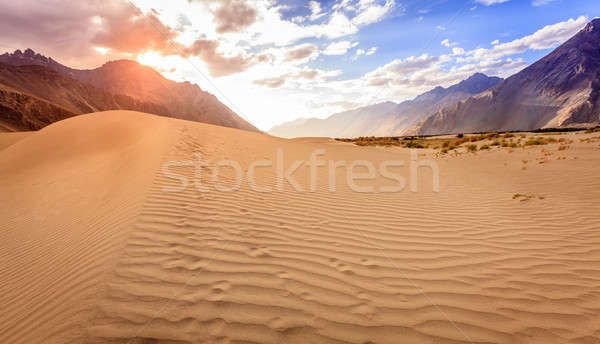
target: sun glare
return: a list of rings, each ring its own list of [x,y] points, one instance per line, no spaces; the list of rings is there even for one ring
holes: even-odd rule
[[[102,24],[102,18],[99,16],[95,16],[93,17],[92,18],[92,22],[95,24]]]
[[[106,55],[109,51],[111,49],[100,47],[94,47],[94,50],[98,52],[103,55]]]
[[[137,60],[140,64],[147,65],[153,67],[157,69],[168,69],[166,58],[158,53],[153,51],[149,51],[143,54],[137,56]]]

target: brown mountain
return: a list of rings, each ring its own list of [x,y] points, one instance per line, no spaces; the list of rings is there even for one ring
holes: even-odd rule
[[[66,109],[42,99],[18,91],[9,87],[0,84],[0,132],[6,132],[30,130],[37,130],[51,123],[70,117],[77,115]]]
[[[135,110],[167,116],[169,112],[167,108],[153,103],[141,101],[135,98],[123,95],[116,95],[77,80],[63,76],[57,72],[42,66],[31,65],[15,66],[0,64],[0,88],[3,92],[3,96],[0,102],[0,121],[15,130],[36,130],[57,121],[79,114],[115,109]]]
[[[447,88],[437,87],[410,100],[399,103],[389,102],[375,104],[335,114],[325,119],[306,118],[284,123],[269,130],[270,134],[283,137],[306,137],[310,136],[341,137],[376,136],[397,136],[402,135],[408,130],[427,117],[444,107],[483,91],[495,85],[503,79],[495,77],[489,77],[480,73],[476,73],[469,78]]]
[[[441,134],[445,133],[520,130],[527,130],[554,127],[589,126],[599,124],[600,118],[600,19],[595,19],[573,37],[540,60],[490,89],[439,111],[417,126],[415,131],[420,134]]]
[[[120,109],[136,110],[176,118],[230,127],[252,131],[259,130],[240,117],[211,94],[200,89],[197,85],[186,82],[179,83],[165,78],[150,67],[144,66],[134,61],[124,60],[109,62],[98,68],[89,70],[80,70],[67,67],[28,48],[25,52],[17,51],[0,55],[0,62],[9,66],[4,66],[0,83],[22,92],[44,100],[78,114],[103,110]]]

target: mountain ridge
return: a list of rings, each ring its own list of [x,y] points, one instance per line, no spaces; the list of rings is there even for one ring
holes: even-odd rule
[[[541,59],[488,90],[443,109],[424,120],[413,129],[415,133],[424,135],[469,132],[517,130],[529,130],[553,127],[590,126],[600,124],[600,47],[600,19],[594,19],[575,35]]]
[[[375,136],[397,136],[401,135],[431,114],[443,107],[478,93],[500,82],[503,79],[496,77],[489,77],[481,73],[475,73],[468,78],[446,88],[438,86],[417,96],[411,100],[407,100],[400,103],[390,102],[384,102],[370,105],[334,114],[324,119],[306,118],[301,123],[296,120],[275,126],[267,132],[272,135],[286,137],[317,136],[340,137]]]
[[[135,61],[129,60],[108,61],[98,68],[92,69],[75,69],[65,66],[54,60],[35,52],[31,49],[27,49],[23,52],[17,49],[14,53],[7,53],[0,55],[0,63],[16,67],[37,66],[56,72],[61,76],[75,81],[73,87],[80,87],[78,83],[86,84],[104,92],[110,93],[113,98],[130,97],[125,102],[129,104],[126,108],[122,107],[113,107],[114,102],[109,102],[94,110],[98,111],[102,110],[123,109],[136,110],[169,117],[218,125],[251,131],[260,132],[257,128],[239,116],[227,106],[223,104],[213,95],[200,89],[197,85],[187,82],[175,82],[164,77],[151,67],[142,65]],[[53,91],[43,94],[34,92],[33,95],[39,98],[47,99],[52,103],[59,105],[70,103],[68,99],[57,101]],[[85,109],[75,108],[70,109],[78,113],[85,113]],[[10,86],[14,88],[25,87],[24,83]],[[37,84],[42,81],[38,77]],[[23,93],[29,93],[24,88]]]

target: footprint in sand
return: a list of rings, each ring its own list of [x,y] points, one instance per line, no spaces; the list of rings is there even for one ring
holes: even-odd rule
[[[277,276],[282,279],[289,279],[290,277],[289,273],[285,271],[279,271],[281,272],[277,272]]]
[[[267,247],[261,246],[263,247],[256,247],[250,248],[250,250],[246,253],[249,255],[253,257],[259,258],[272,257],[272,256]]]
[[[183,227],[187,225],[187,222],[185,218],[181,218],[181,219],[176,220],[174,224],[175,224],[175,226],[179,227]]]
[[[369,319],[372,319],[375,314],[376,308],[371,305],[367,303],[360,303],[360,304],[351,308],[351,313],[356,314],[364,316]]]
[[[361,262],[361,265],[365,266],[370,269],[374,269],[379,267],[379,265],[368,259],[361,259],[360,264]]]
[[[267,325],[268,327],[277,331],[281,331],[286,329],[286,327],[284,323],[284,320],[279,317],[275,317],[267,322]]]
[[[229,281],[223,280],[222,281],[218,281],[212,284],[211,287],[211,291],[207,298],[210,301],[222,301],[222,300],[227,292],[231,287],[231,283]]]
[[[339,271],[346,274],[352,274],[354,273],[350,267],[342,262],[335,258],[331,258],[329,259],[330,265]]]
[[[221,319],[215,319],[211,321],[210,322],[207,327],[207,331],[212,335],[214,336],[218,336],[222,334],[225,329],[227,325],[225,321]]]

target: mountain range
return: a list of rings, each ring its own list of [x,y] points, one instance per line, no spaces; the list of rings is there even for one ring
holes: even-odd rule
[[[450,87],[437,87],[412,99],[400,103],[384,102],[334,114],[324,119],[304,118],[278,125],[269,130],[270,134],[283,137],[304,137],[313,136],[336,137],[421,135],[493,131],[522,130],[556,127],[582,127],[600,124],[600,19],[594,19],[574,36],[543,58],[505,80],[478,73]],[[170,117],[253,131],[260,131],[236,114],[211,94],[188,82],[175,82],[166,78],[150,67],[128,60],[111,61],[96,69],[74,69],[28,49],[0,55],[0,131],[36,130],[56,121],[80,114],[115,109],[135,110]]]
[[[269,134],[285,137],[312,136],[346,137],[369,136],[429,135],[491,131],[524,130],[557,127],[588,127],[600,124],[600,19],[595,19],[574,36],[543,58],[505,80],[476,74],[456,85],[447,88],[437,87],[411,100],[397,104],[390,102],[376,104],[332,115],[325,119],[302,119],[281,124],[270,129]]]
[[[260,131],[222,103],[213,95],[188,82],[175,82],[166,78],[150,67],[128,60],[111,61],[96,69],[83,70],[70,68],[27,48],[24,52],[17,51],[0,55],[0,128],[10,131],[17,130],[37,130],[51,123],[74,115],[99,111],[119,109],[140,111],[170,117],[253,131]]]
[[[276,136],[287,137],[320,136],[331,137],[382,136],[399,136],[416,125],[427,117],[446,106],[450,105],[486,90],[503,80],[497,77],[489,77],[480,73],[476,73],[467,79],[447,88],[439,86],[410,100],[399,103],[385,102],[367,106],[335,114],[325,119],[305,118],[281,124],[270,129],[269,133]]]
[[[419,134],[441,134],[448,133],[517,130],[526,130],[555,127],[589,126],[597,125],[600,121],[600,19],[595,19],[574,36],[543,58],[488,90],[439,111],[428,118],[414,130]]]

